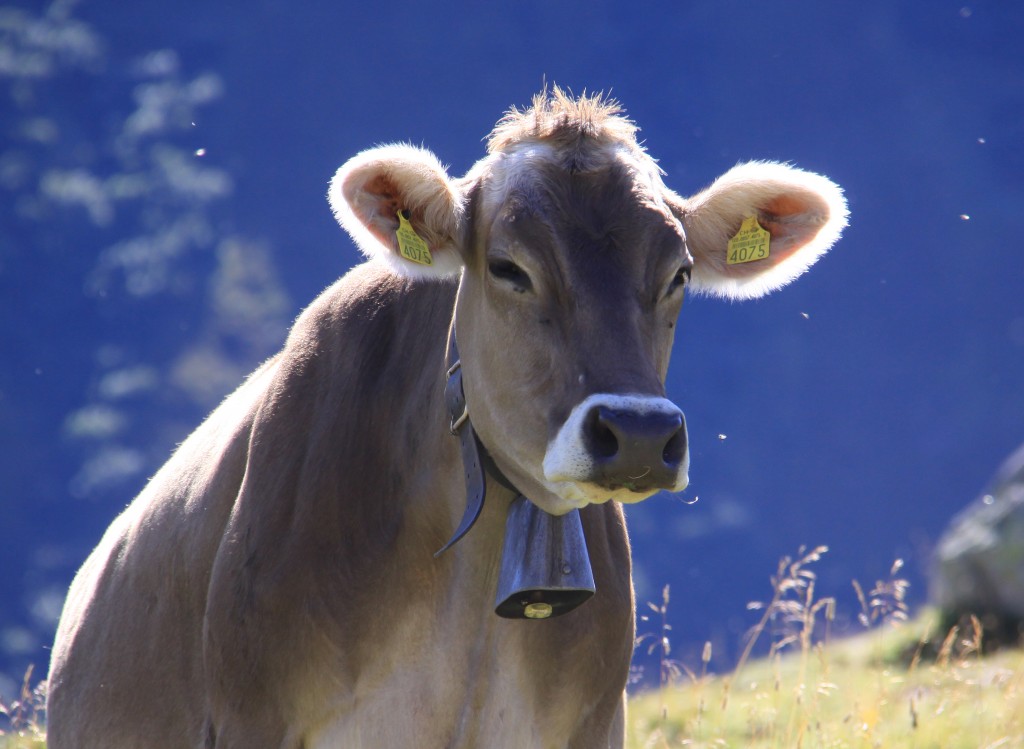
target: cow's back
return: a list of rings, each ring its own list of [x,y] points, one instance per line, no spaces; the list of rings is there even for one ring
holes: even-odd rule
[[[49,705],[51,747],[183,746],[182,726],[190,726],[198,739],[203,717],[203,695],[196,685],[202,665],[202,625],[210,570],[245,470],[249,433],[255,412],[277,364],[272,359],[231,396],[178,449],[170,461],[152,479],[136,500],[116,519],[74,579],[65,604],[51,660]],[[145,727],[144,735],[132,735],[132,727]]]

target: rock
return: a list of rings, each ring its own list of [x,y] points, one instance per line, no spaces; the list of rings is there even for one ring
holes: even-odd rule
[[[1008,458],[997,473],[989,489],[953,519],[937,545],[930,583],[930,596],[948,625],[972,614],[978,616],[984,624],[986,635],[1002,641],[1018,641],[1024,621],[1024,445]]]

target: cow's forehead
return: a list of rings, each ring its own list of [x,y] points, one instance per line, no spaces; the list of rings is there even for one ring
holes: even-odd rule
[[[543,142],[519,143],[505,151],[490,155],[474,168],[481,187],[479,208],[484,217],[491,220],[509,203],[528,209],[532,198],[556,190],[577,175],[596,181],[607,179],[609,188],[620,188],[624,198],[663,207],[662,192],[664,188],[657,165],[650,157],[635,145],[620,142],[592,144],[584,150],[574,149],[568,153],[566,148]]]

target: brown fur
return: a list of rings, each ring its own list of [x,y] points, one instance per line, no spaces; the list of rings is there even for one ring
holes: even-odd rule
[[[534,96],[531,107],[524,110],[511,108],[493,129],[487,140],[488,153],[510,152],[516,145],[531,142],[543,142],[549,144],[571,164],[578,165],[585,169],[595,169],[594,161],[586,159],[587,155],[600,154],[603,146],[629,144],[639,149],[635,141],[636,125],[624,115],[621,105],[615,100],[600,94],[575,98],[556,86],[549,95],[546,90]]]
[[[552,622],[501,621],[491,612],[508,492],[493,484],[485,513],[471,534],[439,561],[432,557],[454,527],[463,503],[455,441],[447,433],[443,406],[444,350],[455,285],[406,282],[364,265],[330,289],[300,317],[285,348],[204,424],[117,522],[78,577],[59,634],[52,669],[50,747],[200,747],[209,733],[216,747],[301,746],[359,698],[360,679],[370,672],[382,679],[447,644],[443,667],[396,714],[415,708],[437,723],[381,743],[371,740],[403,724],[398,716],[380,715],[375,730],[367,729],[367,746],[498,746],[486,736],[495,720],[477,706],[480,684],[519,661],[535,691],[530,714],[548,715],[554,735],[586,747],[595,724],[594,710],[613,715],[622,693],[632,636],[628,549],[621,512],[615,505],[595,506],[583,514],[601,595],[589,606]],[[604,643],[601,658],[591,648],[596,634]],[[411,640],[405,621],[421,629]],[[562,686],[571,675],[572,693]]]

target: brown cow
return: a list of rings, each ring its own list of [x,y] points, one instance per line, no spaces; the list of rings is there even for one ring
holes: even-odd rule
[[[573,99],[556,90],[502,119],[490,137],[488,154],[461,179],[451,179],[432,153],[405,144],[375,148],[352,158],[335,176],[328,195],[338,220],[370,258],[325,291],[298,319],[282,352],[262,366],[199,427],[110,528],[71,586],[53,650],[49,704],[51,749],[416,747],[565,748],[622,747],[624,739],[624,689],[635,635],[630,554],[620,503],[686,487],[688,462],[682,414],[664,395],[664,382],[684,288],[731,298],[756,297],[792,281],[832,245],[847,221],[841,190],[825,178],[776,163],[740,164],[691,199],[670,191],[615,103],[600,97]],[[553,516],[579,511],[598,593],[571,613],[541,621],[500,618],[492,611],[511,485]],[[474,528],[447,552],[434,556],[459,522],[466,500],[462,462],[444,399],[450,334],[456,333],[471,424],[494,463],[487,475],[488,499]]]

